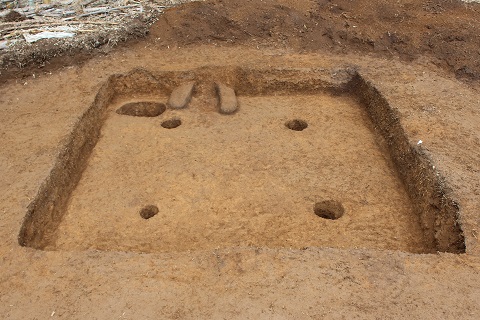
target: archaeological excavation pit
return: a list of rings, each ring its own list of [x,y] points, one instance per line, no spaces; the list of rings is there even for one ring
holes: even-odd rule
[[[317,70],[254,70],[242,68],[202,68],[183,72],[135,70],[125,75],[113,75],[100,90],[94,102],[76,124],[54,167],[29,208],[19,238],[22,245],[44,250],[99,250],[149,252],[166,252],[246,246],[300,248],[311,247],[362,248],[398,250],[416,253],[449,252],[460,253],[464,251],[463,235],[457,222],[460,209],[441,189],[441,179],[429,163],[428,157],[415,145],[411,145],[394,113],[378,91],[363,80],[359,74],[346,70],[343,78],[339,80]],[[176,87],[187,96],[171,103]],[[230,112],[222,112],[226,100]],[[222,91],[231,95],[222,98]]]

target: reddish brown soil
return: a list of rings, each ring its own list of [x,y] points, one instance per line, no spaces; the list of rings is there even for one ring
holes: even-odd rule
[[[210,1],[192,3],[168,10],[150,30],[149,41],[166,47],[211,44],[219,46],[244,44],[261,48],[271,47],[288,49],[297,52],[316,52],[325,50],[340,54],[352,53],[373,54],[384,57],[399,57],[408,61],[427,57],[438,66],[466,81],[480,81],[480,52],[477,47],[480,42],[480,5],[474,3],[470,4],[455,0],[413,0],[401,1],[362,0],[358,1],[342,0],[262,0],[248,0],[242,1],[230,0]],[[2,70],[4,79],[30,74],[39,66],[48,70],[58,69],[66,65],[80,63],[96,55],[111,51],[111,46],[98,47],[108,42],[108,36],[103,34],[86,39],[87,45],[67,46],[63,48],[61,43],[42,42],[21,57],[13,56],[3,64],[11,70]],[[145,32],[142,22],[136,20],[119,35],[115,35],[116,42],[141,37]],[[15,67],[21,63],[24,67],[20,69]],[[138,40],[129,40],[132,44]]]
[[[403,319],[480,319],[480,217],[480,122],[478,85],[457,80],[479,80],[478,55],[478,7],[451,1],[406,1],[387,4],[382,1],[226,1],[194,3],[168,12],[157,22],[148,38],[75,66],[76,56],[55,59],[44,70],[58,70],[49,74],[34,68],[12,71],[0,89],[0,316],[5,319],[199,319]],[[279,96],[239,98],[240,110],[232,116],[216,114],[216,100],[192,98],[191,107],[173,112],[169,110],[159,118],[127,117],[115,113],[116,108],[131,100],[144,101],[146,97],[133,95],[113,106],[93,156],[71,201],[71,215],[66,216],[57,249],[49,251],[20,246],[18,238],[27,209],[48,176],[79,118],[92,104],[101,87],[113,73],[126,73],[139,66],[152,71],[187,71],[207,66],[316,70],[335,80],[347,66],[356,71],[381,94],[381,99],[393,108],[392,124],[400,123],[408,148],[429,157],[432,170],[442,177],[441,191],[454,198],[461,213],[458,221],[465,237],[466,254],[416,254],[429,251],[419,241],[418,223],[404,216],[381,218],[391,223],[369,235],[370,226],[351,220],[365,238],[348,239],[354,233],[341,221],[350,221],[352,209],[367,205],[362,198],[389,208],[385,212],[411,215],[410,205],[415,205],[415,197],[405,198],[405,189],[395,175],[386,148],[363,108],[349,98],[332,96],[286,95],[286,107],[275,109]],[[276,152],[295,149],[308,152],[315,143],[330,145],[329,135],[344,142],[339,146],[331,145],[332,153],[304,152],[303,160],[337,156],[345,166],[336,175],[331,172],[313,179],[313,183],[331,181],[330,198],[306,196],[305,219],[296,222],[316,221],[314,202],[333,199],[342,201],[345,211],[342,218],[323,225],[340,226],[346,237],[329,228],[325,239],[306,237],[308,223],[293,232],[293,249],[280,239],[284,225],[275,220],[261,221],[277,238],[253,237],[253,244],[241,228],[203,235],[201,223],[215,225],[215,218],[188,221],[185,211],[178,210],[186,223],[175,226],[174,215],[165,208],[146,221],[139,216],[140,209],[151,204],[183,207],[173,201],[150,203],[160,198],[159,184],[174,195],[201,191],[191,172],[175,166],[174,158],[190,153],[207,161],[218,161],[196,169],[205,183],[211,177],[202,168],[228,167],[227,163],[256,162],[262,170],[265,158],[280,167],[263,180],[289,183],[298,178],[291,166],[281,167],[282,159]],[[278,193],[267,194],[273,189],[246,190],[240,194],[254,199],[257,207],[277,205],[282,210],[297,196],[319,190],[304,182],[303,188],[272,201]],[[260,150],[262,157],[246,158],[241,138],[277,146],[274,151]],[[161,230],[178,247],[173,250],[147,250],[152,242],[159,241],[154,232]],[[151,165],[170,147],[168,170],[179,175],[178,179]],[[233,211],[238,207],[226,201],[214,178],[214,206],[228,205]],[[284,124],[295,118],[308,121],[309,127],[302,131],[287,130]],[[108,150],[117,147],[120,152],[129,152],[138,165],[127,175],[128,159]],[[344,176],[360,180],[351,182],[354,198],[343,200],[337,191],[349,191]],[[170,131],[161,127],[162,122],[179,116],[183,123]],[[262,231],[260,223],[234,220],[232,224]],[[300,104],[314,105],[321,99],[331,109],[299,108]],[[373,193],[360,191],[363,179],[372,180]],[[259,122],[250,116],[258,116],[270,133],[261,139]],[[363,166],[374,163],[378,174],[367,177]],[[332,129],[325,138],[312,128],[330,125]],[[137,220],[121,217],[123,201]],[[148,180],[143,194],[141,179],[151,178],[150,172],[162,181]],[[162,134],[163,140],[146,138],[143,133]],[[237,136],[224,130],[249,128]],[[141,223],[150,223],[147,235],[140,232]],[[139,144],[140,149],[124,148],[123,142]],[[201,239],[197,246],[188,245],[188,237]],[[222,133],[232,146],[222,150]],[[171,227],[160,225],[161,219],[170,219]],[[301,242],[307,238],[311,247],[302,249]],[[204,208],[209,203],[202,197],[197,203]],[[74,215],[85,210],[84,222]],[[428,204],[431,209],[441,205],[441,201]],[[306,161],[308,170],[320,169]],[[224,158],[206,151],[224,152]],[[287,134],[295,134],[284,147]],[[117,172],[107,161],[119,164]],[[403,210],[390,209],[400,202]],[[133,201],[125,189],[133,189]],[[100,218],[112,208],[107,220]],[[231,125],[227,123],[231,118],[240,120]],[[290,181],[281,174],[292,173]],[[206,236],[216,241],[213,248]],[[73,66],[63,68],[67,59]],[[348,122],[337,118],[341,112]],[[99,230],[106,231],[98,241]],[[211,136],[207,129],[218,130]],[[99,206],[90,200],[96,196]],[[108,199],[117,199],[110,207]],[[334,109],[336,99],[342,103]]]
[[[480,6],[475,4],[466,4],[459,1],[423,0],[394,1],[368,0],[355,1],[345,0],[320,0],[316,1],[272,0],[259,1],[253,0],[240,1],[231,0],[195,2],[177,9],[170,9],[151,29],[151,38],[158,39],[162,44],[183,46],[197,44],[215,43],[219,45],[228,44],[237,44],[249,42],[281,46],[302,52],[325,50],[338,53],[375,53],[387,57],[398,56],[409,61],[426,55],[433,59],[435,63],[454,73],[457,77],[472,80],[480,80],[480,52],[478,48],[480,41]]]

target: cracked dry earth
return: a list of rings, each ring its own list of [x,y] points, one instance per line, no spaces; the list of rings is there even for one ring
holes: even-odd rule
[[[480,248],[478,241],[480,198],[479,172],[480,154],[480,93],[476,87],[458,80],[450,73],[425,60],[410,62],[358,54],[298,53],[286,48],[205,44],[168,48],[145,40],[77,65],[8,82],[0,88],[1,154],[0,217],[0,313],[4,319],[110,319],[202,318],[313,319],[478,319],[480,315]]]

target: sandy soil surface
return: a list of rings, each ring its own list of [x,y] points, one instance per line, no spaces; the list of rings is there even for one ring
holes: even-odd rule
[[[124,103],[114,106],[82,179],[72,195],[64,220],[59,228],[56,249],[65,250],[93,249],[150,252],[168,252],[241,246],[301,248],[315,246],[350,248],[365,247],[417,252],[431,252],[423,237],[419,221],[385,151],[378,148],[361,108],[347,97],[311,96],[274,96],[244,97],[240,99],[241,111],[231,117],[223,116],[207,105],[204,112],[198,102],[192,103],[187,110],[166,112],[159,118],[145,118],[117,115],[114,111]],[[340,201],[347,213],[336,221],[322,219],[314,214],[314,203],[329,200]],[[157,205],[160,213],[146,222],[139,214],[142,206]],[[303,118],[309,125],[304,131],[293,131],[285,127],[286,121]],[[161,128],[161,123],[172,118],[181,119],[182,125],[174,130]]]
[[[480,225],[480,122],[475,43],[478,6],[440,1],[411,1],[376,7],[375,2],[323,1],[287,1],[195,3],[166,12],[145,39],[77,65],[61,67],[65,60],[58,58],[42,69],[13,70],[0,88],[0,214],[0,313],[4,319],[106,319],[170,318],[335,319],[478,319],[480,315],[480,247],[477,242]],[[167,96],[161,92],[149,96],[132,94],[111,104],[98,142],[73,193],[54,248],[21,247],[18,239],[28,208],[49,175],[79,119],[91,105],[112,74],[127,73],[138,67],[154,72],[186,72],[207,66],[231,68],[314,70],[334,82],[342,70],[354,70],[383,97],[370,106],[388,102],[394,113],[393,125],[400,125],[410,150],[429,159],[433,172],[443,178],[435,191],[453,203],[427,202],[428,210],[450,205],[457,208],[466,253],[425,253],[432,242],[414,243],[428,230],[423,221],[411,217],[423,195],[413,195],[396,161],[388,134],[384,140],[368,106],[349,96],[322,93],[243,95],[237,82],[240,110],[233,115],[218,115],[213,94],[194,98],[187,110],[167,111],[158,118],[134,118],[113,113],[122,103],[144,99],[166,102]],[[312,213],[313,203],[321,199],[342,201],[347,212],[336,221],[324,221]],[[350,39],[350,30],[368,31],[375,44],[390,41],[387,48]],[[155,204],[162,210],[150,220],[137,219],[140,207]],[[305,120],[310,127],[297,133],[283,126],[293,117]],[[210,203],[217,212],[197,220],[186,217],[193,205],[201,215]],[[463,34],[463,40],[427,36],[428,31],[440,30]],[[162,120],[181,117],[182,125],[170,130],[161,127]],[[402,41],[387,40],[385,29],[397,28],[397,37],[412,36]],[[295,243],[281,240],[288,222]],[[231,220],[231,212],[250,214],[246,220]],[[262,214],[238,204],[240,200],[260,208]],[[158,157],[165,159],[163,171],[152,165]],[[345,27],[349,25],[345,41],[335,24]],[[208,173],[223,175],[224,188]],[[430,37],[439,41],[440,48],[423,41]],[[294,229],[289,212],[300,216]],[[258,189],[241,188],[241,184],[259,184]],[[173,207],[185,223],[177,225]],[[203,165],[191,166],[191,159],[202,159]],[[329,162],[323,175],[318,161]],[[360,189],[365,182],[371,182],[369,190]],[[332,28],[332,35],[323,35],[325,28]],[[371,222],[356,221],[362,214]],[[325,235],[320,241],[308,234]],[[164,235],[175,247],[160,240]],[[418,33],[420,20],[426,31]],[[386,19],[372,19],[374,12]],[[303,167],[294,165],[301,156]],[[368,209],[378,204],[383,210]],[[289,188],[273,188],[273,183]],[[172,198],[181,193],[178,203]],[[193,204],[192,194],[199,196]]]

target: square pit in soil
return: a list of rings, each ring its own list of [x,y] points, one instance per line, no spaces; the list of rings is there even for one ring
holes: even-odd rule
[[[239,97],[240,111],[233,115],[222,115],[211,109],[198,107],[195,100],[184,110],[168,110],[159,117],[147,118],[119,115],[114,111],[128,101],[118,101],[111,107],[100,138],[94,149],[79,183],[70,198],[65,215],[57,230],[55,250],[81,250],[90,249],[147,252],[169,252],[235,246],[256,246],[301,248],[311,246],[348,248],[361,247],[419,252],[430,252],[431,244],[425,242],[420,224],[387,152],[373,131],[364,109],[350,96],[334,96],[327,94]],[[315,204],[323,201],[335,201],[344,207],[344,215],[336,220],[322,218],[315,213]],[[304,121],[308,126],[302,131],[290,130],[285,123],[296,119]],[[147,206],[156,206],[159,212],[148,220],[139,213]],[[163,121],[179,118],[181,125],[171,129],[162,127]]]

